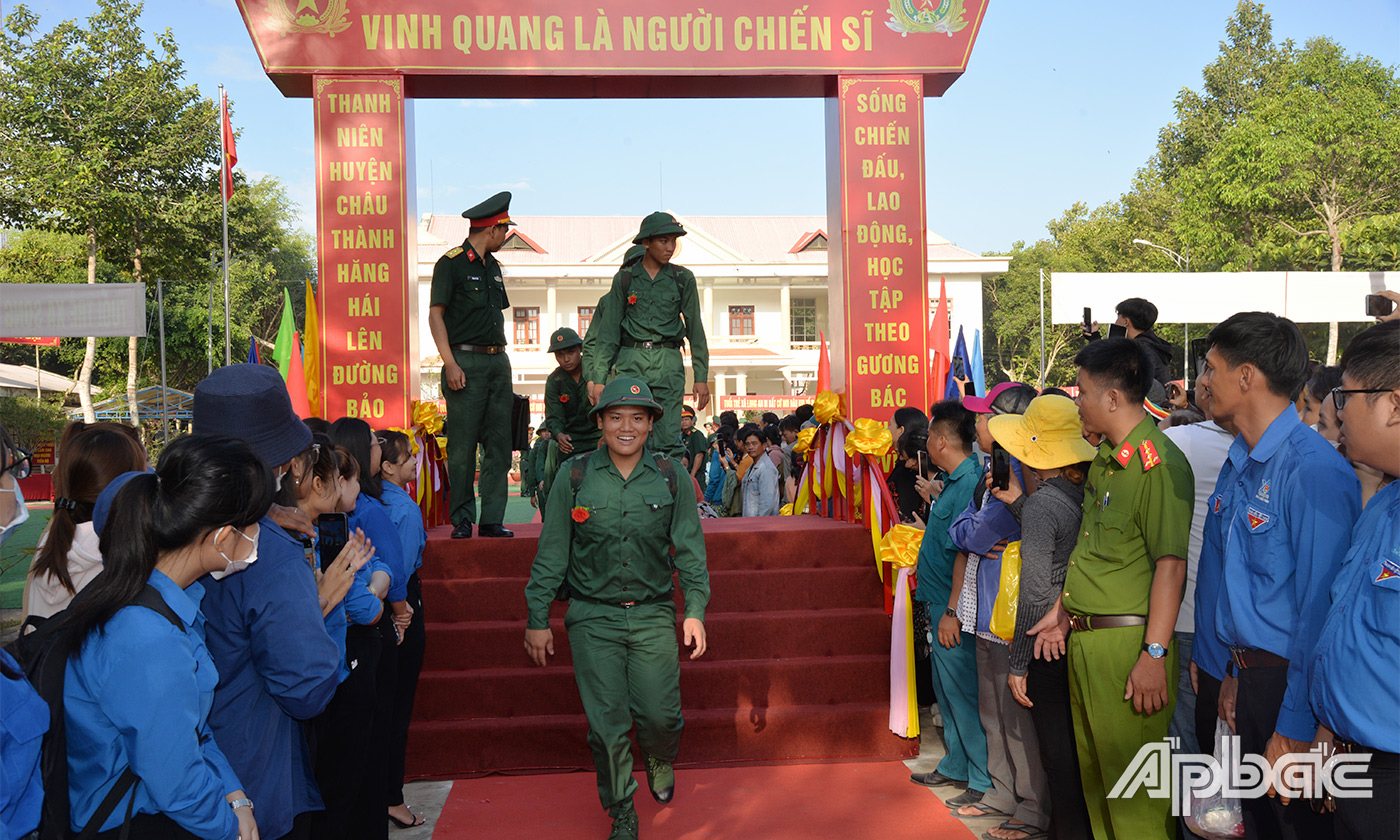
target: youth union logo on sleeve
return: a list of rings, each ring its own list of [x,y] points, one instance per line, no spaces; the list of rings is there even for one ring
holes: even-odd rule
[[[966,25],[963,0],[889,0],[891,18],[886,23],[887,27],[905,37],[910,33],[941,33],[951,37],[953,33],[962,30]]]
[[[1270,500],[1269,496],[1270,484],[1270,480],[1265,478],[1262,482],[1260,487],[1256,494],[1256,499],[1264,503],[1268,503]]]

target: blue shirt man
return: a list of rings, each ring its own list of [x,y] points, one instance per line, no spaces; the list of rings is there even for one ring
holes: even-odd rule
[[[1318,726],[1308,700],[1307,668],[1327,611],[1329,584],[1335,579],[1348,545],[1339,535],[1349,533],[1360,511],[1359,485],[1351,466],[1317,433],[1303,424],[1290,405],[1271,423],[1252,450],[1241,436],[1232,444],[1209,507],[1209,527],[1217,532],[1222,556],[1220,587],[1214,610],[1216,635],[1225,647],[1268,652],[1287,660],[1287,686],[1273,731],[1293,740],[1311,742]]]
[[[931,507],[917,561],[917,583],[915,599],[936,608],[935,620],[946,605],[951,593],[954,560],[959,551],[949,532],[951,524],[968,506],[976,492],[981,476],[977,458],[970,454],[954,471],[946,476],[943,489]]]

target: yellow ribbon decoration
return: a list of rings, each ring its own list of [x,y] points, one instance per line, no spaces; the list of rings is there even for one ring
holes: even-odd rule
[[[799,454],[806,454],[810,448],[817,432],[816,427],[809,427],[799,431],[798,437],[793,446],[794,453]]]
[[[443,429],[444,419],[435,402],[427,401],[415,401],[413,405],[412,418],[413,426],[422,428],[424,432],[430,435],[438,435]]]
[[[894,569],[915,567],[923,535],[923,531],[915,526],[907,524],[897,524],[886,533],[880,550],[879,561],[888,564]]]
[[[782,516],[794,515],[794,508],[793,503],[787,503],[780,508],[779,515]]]
[[[814,419],[821,425],[828,425],[842,417],[840,396],[830,391],[821,391],[813,402]]]
[[[863,418],[855,421],[854,429],[846,435],[844,446],[846,454],[853,457],[858,453],[878,458],[884,456],[893,443],[892,436],[886,424],[876,420]]]
[[[420,446],[418,442],[417,434],[415,430],[396,427],[392,427],[388,430],[404,434],[410,442],[411,446],[411,453],[416,456],[420,451]]]

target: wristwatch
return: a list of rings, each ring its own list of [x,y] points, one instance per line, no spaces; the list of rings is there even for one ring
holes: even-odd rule
[[[1160,659],[1164,658],[1167,652],[1167,648],[1160,644],[1155,643],[1149,644],[1145,643],[1141,649],[1154,659]]]
[[[234,800],[229,803],[232,809],[237,809],[245,806],[251,810],[254,809],[254,805],[251,799],[245,797]]]
[[[954,609],[950,608],[945,608],[945,615],[952,618],[957,619],[958,615]]]

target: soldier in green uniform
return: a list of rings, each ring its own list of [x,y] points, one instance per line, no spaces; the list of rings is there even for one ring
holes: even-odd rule
[[[659,419],[651,439],[651,447],[679,458],[682,452],[680,437],[680,411],[686,379],[681,346],[689,340],[697,410],[703,410],[709,402],[708,375],[708,348],[699,309],[699,297],[694,275],[686,268],[670,263],[679,239],[686,231],[670,214],[658,210],[644,218],[633,241],[646,249],[640,262],[617,273],[592,322],[590,334],[597,332],[597,354],[589,361],[590,396],[596,400],[607,378],[607,361],[616,354],[616,375],[638,378],[647,383],[666,413]]]
[[[688,470],[698,483],[703,497],[708,470],[705,456],[709,443],[705,434],[695,426],[696,411],[686,404],[682,407],[681,428],[681,440],[684,453],[689,461]]]
[[[679,687],[679,662],[672,570],[678,571],[685,601],[683,636],[693,661],[706,652],[704,617],[710,591],[703,538],[692,486],[668,455],[648,451],[644,444],[663,411],[643,381],[621,376],[607,385],[591,413],[602,432],[604,447],[571,459],[554,482],[526,595],[528,615],[524,646],[532,661],[543,667],[554,650],[549,618],[550,603],[565,584],[571,601],[565,618],[576,679],[589,725],[588,740],[594,756],[600,800],[614,820],[610,840],[637,838],[638,822],[632,799],[636,789],[629,733],[635,722],[638,744],[646,762],[648,785],[657,802],[670,802],[674,793],[674,762],[683,725]]]
[[[582,340],[574,330],[563,326],[552,334],[548,350],[555,355],[558,366],[547,378],[545,384],[545,419],[543,427],[551,432],[553,443],[547,448],[543,471],[538,478],[544,484],[539,507],[543,512],[559,464],[575,453],[587,452],[596,448],[601,433],[589,413],[592,404],[588,402],[587,381],[582,375]]]
[[[582,350],[585,366],[585,378],[595,371],[591,360],[597,360],[597,343],[599,332],[591,327],[584,336]],[[620,270],[627,270],[641,261],[646,250],[643,245],[634,244],[626,252]],[[616,350],[614,356],[605,360],[598,360],[597,368],[602,371],[601,378],[597,381],[605,384],[610,377],[616,360]],[[598,323],[604,318],[606,293],[595,306],[592,323]]]
[[[470,220],[469,235],[462,245],[449,250],[435,265],[431,287],[429,327],[443,361],[443,393],[447,404],[446,425],[452,538],[472,537],[473,523],[480,522],[479,534],[484,537],[513,537],[513,533],[503,527],[511,449],[510,427],[513,398],[511,367],[506,352],[503,310],[510,306],[499,263],[493,255],[504,243],[512,223],[508,212],[511,193],[501,192],[461,214]],[[480,475],[481,501],[479,518],[474,482],[478,445],[483,449]]]
[[[1067,632],[1070,697],[1083,789],[1095,838],[1105,840],[1176,836],[1170,798],[1152,798],[1142,789],[1129,798],[1109,799],[1108,794],[1143,746],[1166,738],[1174,704],[1178,670],[1177,651],[1171,642],[1185,583],[1189,532],[1194,508],[1194,477],[1187,458],[1144,411],[1143,401],[1151,382],[1151,366],[1142,344],[1123,337],[1094,341],[1077,354],[1079,406],[1084,431],[1103,437],[1086,479],[1081,533],[1069,560],[1062,599],[1030,633],[1038,634],[1037,655],[1059,656]]]
[[[531,450],[526,456],[530,460],[532,479],[532,504],[536,507],[542,507],[541,486],[543,482],[545,459],[550,446],[552,436],[548,429],[542,428],[537,431],[537,438]]]

